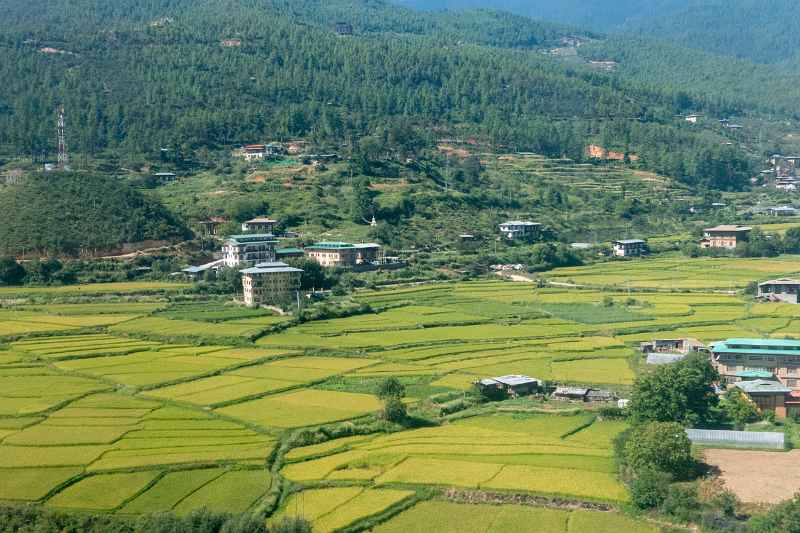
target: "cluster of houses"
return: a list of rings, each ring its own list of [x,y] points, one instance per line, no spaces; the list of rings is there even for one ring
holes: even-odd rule
[[[610,402],[617,401],[617,395],[612,391],[591,388],[571,387],[548,387],[544,381],[524,375],[507,375],[482,379],[474,383],[475,387],[485,396],[492,398],[503,397],[516,398],[538,394],[549,395],[552,399],[562,401],[591,402]]]
[[[730,250],[735,249],[740,244],[747,241],[753,228],[747,226],[733,225],[720,225],[712,228],[708,228],[703,231],[703,237],[698,244],[703,248],[719,249]],[[625,239],[612,242],[612,252],[615,257],[637,257],[647,254],[649,249],[646,241],[641,239]]]
[[[708,248],[730,250],[735,249],[739,244],[747,241],[752,231],[752,227],[737,225],[721,225],[705,229],[699,244],[702,248]],[[529,221],[509,221],[499,225],[501,235],[509,240],[528,239],[536,239],[542,235],[543,224]],[[647,241],[642,239],[620,239],[612,242],[612,254],[616,257],[639,257],[647,254],[649,250]],[[787,206],[767,208],[766,212],[773,216],[792,216],[796,214],[795,208]]]
[[[651,365],[663,365],[676,363],[692,353],[707,354],[721,378],[719,392],[731,388],[740,389],[762,412],[773,411],[778,419],[800,414],[800,340],[733,338],[705,345],[695,339],[665,339],[642,343],[641,348],[647,357],[647,363]],[[794,282],[795,293],[800,282]]]
[[[300,281],[303,270],[291,267],[283,261],[298,258],[304,258],[317,263],[324,268],[340,268],[356,270],[371,270],[381,267],[394,267],[403,265],[397,258],[386,258],[381,245],[373,243],[320,242],[301,248],[279,248],[279,239],[274,232],[278,222],[271,218],[263,216],[243,222],[241,226],[243,233],[226,237],[223,241],[220,258],[207,264],[185,268],[182,272],[190,276],[196,276],[222,268],[241,269],[244,301],[248,306],[271,305],[281,305],[294,301],[299,297]],[[220,225],[229,222],[221,217],[204,221],[209,235],[217,235]]]
[[[730,389],[739,389],[762,412],[773,412],[777,418],[800,416],[800,340],[731,338],[706,345],[695,338],[659,339],[641,343],[640,348],[646,359],[647,364],[653,366],[669,365],[679,362],[691,354],[701,354],[709,359],[721,377],[716,390],[721,394]],[[546,395],[555,400],[578,402],[616,402],[619,407],[627,407],[628,400],[620,400],[613,391],[574,386],[550,386],[541,380],[523,375],[508,375],[481,379],[473,384],[484,395],[491,398],[504,397],[515,398],[532,395]],[[798,303],[798,291],[800,281],[783,279],[760,283],[759,296],[776,301]]]

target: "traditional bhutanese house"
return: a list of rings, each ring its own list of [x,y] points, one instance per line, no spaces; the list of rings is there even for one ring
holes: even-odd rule
[[[758,293],[758,298],[769,301],[796,304],[800,303],[797,296],[800,292],[800,280],[784,278],[765,282],[759,284]]]
[[[334,26],[334,30],[337,35],[344,36],[352,36],[354,32],[353,27],[350,23],[346,22],[337,22]]]
[[[495,394],[503,392],[512,397],[529,395],[538,391],[542,383],[537,379],[522,375],[508,375],[497,377],[484,379],[476,382],[476,385],[482,393],[491,396]]]
[[[624,257],[641,256],[647,252],[647,246],[646,241],[639,239],[626,239],[613,242],[613,254],[618,257]]]
[[[211,218],[198,222],[198,226],[200,226],[201,230],[204,235],[215,236],[217,235],[220,226],[229,222],[229,219],[226,217],[209,217]]]
[[[747,241],[752,230],[751,227],[735,225],[722,225],[712,228],[708,228],[704,230],[704,236],[699,245],[704,248],[735,249],[739,243]]]
[[[615,401],[617,398],[615,393],[611,391],[598,389],[589,389],[589,390],[586,396],[586,401],[591,402],[608,402]]]
[[[697,339],[689,338],[683,339],[655,339],[651,341],[644,342],[640,344],[641,352],[646,353],[683,354],[706,351],[705,345]]]
[[[786,403],[787,396],[793,391],[780,382],[775,380],[756,379],[752,380],[738,382],[734,385],[747,394],[748,397],[763,411],[771,411],[775,413],[776,417],[785,418],[787,414]]]
[[[254,307],[262,305],[284,305],[298,299],[298,292],[300,288],[300,280],[303,270],[291,267],[283,262],[266,262],[241,271],[242,276],[244,303],[249,306]]]
[[[228,237],[225,241],[222,248],[223,257],[226,267],[232,268],[242,266],[249,266],[257,263],[275,261],[275,246],[277,242],[272,234],[247,234],[245,235],[236,235]]]
[[[267,217],[256,217],[256,218],[243,222],[241,226],[243,232],[256,232],[264,234],[274,234],[274,231],[277,221]]]
[[[250,145],[245,145],[242,149],[242,153],[245,160],[251,162],[251,161],[262,160],[267,156],[267,146],[263,144],[252,144]]]
[[[500,231],[507,239],[512,240],[522,238],[535,238],[540,234],[543,224],[529,221],[517,221],[508,221],[499,225]]]
[[[381,257],[382,249],[380,245],[372,243],[360,244],[355,244],[340,242],[322,242],[311,245],[305,248],[305,253],[308,258],[327,268],[345,268],[368,264],[381,261]]]
[[[712,354],[712,362],[725,383],[734,384],[744,380],[759,379],[776,379],[782,384],[790,389],[800,391],[800,340],[772,339],[747,339],[736,338],[713,343],[710,347]]]
[[[797,211],[794,207],[788,206],[777,206],[767,208],[766,213],[771,216],[782,217],[792,217],[797,215]]]

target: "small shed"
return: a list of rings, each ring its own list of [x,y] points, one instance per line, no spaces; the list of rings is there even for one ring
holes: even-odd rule
[[[537,379],[522,375],[509,375],[491,378],[486,378],[476,382],[476,385],[483,394],[488,395],[492,395],[504,393],[511,397],[515,397],[529,395],[538,391],[541,386],[541,381]]]

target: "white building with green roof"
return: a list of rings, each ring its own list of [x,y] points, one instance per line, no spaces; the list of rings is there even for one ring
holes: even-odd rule
[[[800,340],[782,339],[763,339],[734,338],[710,344],[712,363],[720,374],[723,382],[735,385],[748,394],[763,409],[774,409],[779,416],[785,416],[784,395],[787,406],[794,401],[794,396],[800,396]]]
[[[373,243],[357,244],[342,242],[319,242],[305,248],[305,253],[308,258],[318,263],[323,267],[328,268],[348,268],[363,265],[382,262],[382,246]]]
[[[276,260],[275,250],[277,241],[273,234],[248,234],[246,235],[234,235],[226,238],[222,248],[223,260],[226,267],[233,268],[252,266],[258,263],[267,262],[272,262]]]

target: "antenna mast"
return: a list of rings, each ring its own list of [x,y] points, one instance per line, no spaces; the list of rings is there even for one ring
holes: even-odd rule
[[[62,171],[69,170],[68,163],[69,165],[69,158],[66,145],[65,122],[64,106],[62,104],[59,109],[57,129],[58,147],[58,168]]]

